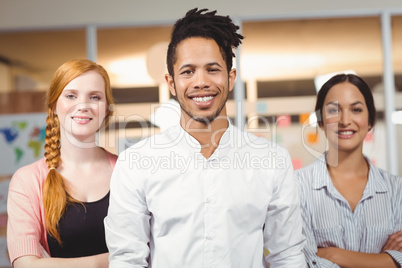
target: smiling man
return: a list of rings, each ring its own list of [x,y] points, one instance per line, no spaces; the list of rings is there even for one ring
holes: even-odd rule
[[[105,223],[107,242],[110,254],[110,267],[185,267],[250,268],[275,267],[306,267],[302,250],[305,238],[302,234],[302,225],[297,187],[294,180],[292,164],[288,152],[283,148],[267,140],[242,131],[232,125],[226,114],[226,102],[236,80],[236,70],[232,68],[233,51],[244,37],[237,33],[238,28],[229,17],[216,15],[215,11],[193,9],[175,23],[167,55],[168,73],[165,77],[170,90],[179,102],[181,109],[181,123],[136,144],[121,153],[112,177],[110,207]]]

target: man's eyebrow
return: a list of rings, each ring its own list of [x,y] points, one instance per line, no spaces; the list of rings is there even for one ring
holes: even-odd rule
[[[183,70],[182,69],[194,67],[196,65],[192,64],[185,64],[179,68],[179,71]],[[210,62],[212,63],[207,63],[206,66],[210,67],[212,66],[216,66],[214,65],[221,67],[222,69],[222,66],[217,62]]]
[[[220,67],[223,67],[217,62],[210,62],[212,63],[208,63],[207,66],[212,66],[216,65]]]
[[[186,68],[195,66],[192,64],[185,64],[183,65],[179,68],[179,71]]]

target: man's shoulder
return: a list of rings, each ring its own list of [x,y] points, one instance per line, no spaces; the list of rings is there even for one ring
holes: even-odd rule
[[[174,147],[177,143],[179,139],[175,139],[176,131],[177,131],[175,127],[167,129],[163,131],[140,139],[136,142],[130,145],[125,151],[134,151],[147,154],[150,153],[154,153],[155,151],[159,151],[163,149]]]
[[[237,136],[241,138],[242,143],[242,147],[248,148],[252,150],[261,151],[263,152],[267,150],[276,152],[278,154],[288,154],[288,152],[286,148],[281,145],[262,136],[257,136],[257,135],[244,130],[243,131],[238,129],[237,130]]]

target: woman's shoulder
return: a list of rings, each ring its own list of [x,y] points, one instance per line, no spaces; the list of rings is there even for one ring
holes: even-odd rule
[[[117,155],[112,153],[105,149],[105,151],[109,160],[109,161],[111,165],[113,169],[115,165],[118,158],[118,156]]]
[[[402,177],[393,174],[385,170],[374,165],[373,163],[369,162],[370,164],[370,170],[372,174],[375,178],[380,179],[395,186],[397,186],[402,187]]]
[[[325,158],[322,154],[322,156],[318,157],[315,161],[306,166],[296,170],[295,173],[296,178],[304,178],[314,176],[315,173],[320,173],[324,171],[326,171],[326,165]]]
[[[46,178],[49,171],[44,157],[28,165],[22,167],[17,170],[12,176],[10,184],[10,188],[13,189],[16,187],[27,187],[30,185],[36,185],[41,184]]]

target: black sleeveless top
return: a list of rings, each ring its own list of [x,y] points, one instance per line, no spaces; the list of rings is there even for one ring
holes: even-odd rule
[[[104,197],[96,202],[69,203],[66,208],[65,213],[59,221],[59,231],[62,243],[61,246],[53,236],[48,233],[47,238],[51,257],[71,258],[76,257],[80,257],[94,255],[108,252],[105,239],[104,221],[103,221],[107,214],[109,203],[109,193]]]

